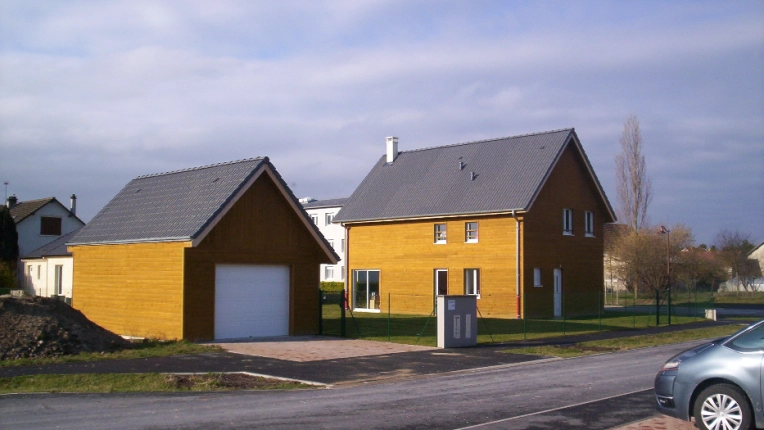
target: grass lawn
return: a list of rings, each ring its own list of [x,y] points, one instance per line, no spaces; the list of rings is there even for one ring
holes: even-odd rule
[[[7,360],[0,360],[0,367],[40,365],[71,362],[83,362],[116,359],[128,359],[204,353],[217,352],[223,351],[219,346],[197,344],[184,341],[161,341],[151,340],[149,341],[137,341],[132,348],[120,351],[103,353],[82,353],[74,355],[66,355],[53,358],[27,358]]]
[[[597,316],[568,319],[549,319],[527,320],[491,318],[478,318],[478,343],[491,343],[513,341],[606,331],[632,330],[655,326],[655,315],[645,314],[633,314],[618,312],[604,312],[601,318]],[[367,313],[355,312],[351,318],[349,311],[346,315],[345,328],[347,337],[379,341],[428,346],[435,346],[437,342],[437,322],[435,316],[423,315],[399,315],[393,314],[389,316],[385,313]],[[337,305],[325,305],[323,312],[323,334],[340,335],[340,311]],[[672,324],[682,324],[703,320],[697,317],[672,316]],[[667,324],[667,316],[661,315],[661,325]]]
[[[566,358],[609,352],[623,351],[632,349],[684,342],[694,340],[723,337],[731,334],[746,326],[746,324],[735,324],[731,325],[710,327],[647,335],[595,341],[582,342],[570,345],[559,345],[519,348],[508,349],[503,352],[509,353],[552,356]]]
[[[242,374],[209,374],[185,375],[146,373],[144,374],[83,374],[61,375],[35,375],[6,378],[0,378],[0,394],[44,392],[52,393],[67,392],[111,393],[116,392],[178,392],[223,391],[247,389],[256,389],[260,390],[275,389],[314,388],[298,382],[278,380]]]

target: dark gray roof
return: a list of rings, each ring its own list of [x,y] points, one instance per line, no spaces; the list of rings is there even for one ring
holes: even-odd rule
[[[254,158],[165,173],[140,176],[128,183],[72,240],[70,244],[115,243],[151,241],[188,240],[195,238],[247,182],[255,173],[261,165],[268,162],[267,157]]]
[[[307,203],[303,203],[303,207],[306,209],[313,209],[329,207],[342,207],[346,202],[349,198],[336,198],[334,199],[317,200]]]
[[[529,209],[543,184],[565,148],[571,142],[579,148],[585,163],[589,163],[577,139],[574,129],[561,130],[401,152],[393,163],[386,163],[385,156],[381,157],[341,210],[334,218],[334,222],[345,222],[465,214],[489,213],[516,210],[525,211]],[[592,169],[588,167],[609,210],[609,205]],[[459,169],[459,161],[465,164]],[[470,179],[473,171],[476,178]]]
[[[21,258],[26,259],[34,259],[46,257],[71,256],[72,255],[67,248],[67,244],[75,235],[80,229],[78,229],[66,234],[47,244],[30,252]]]
[[[10,210],[11,215],[15,223],[17,224],[35,213],[40,209],[50,203],[56,204],[68,212],[69,212],[70,216],[75,218],[81,222],[84,226],[85,223],[78,218],[75,214],[71,213],[71,210],[62,204],[54,197],[45,198],[21,202],[20,202],[13,206]]]
[[[10,208],[10,213],[15,223],[19,224],[18,223],[27,217],[33,214],[38,210],[47,204],[55,200],[56,199],[53,197],[38,199],[24,202],[20,202]]]

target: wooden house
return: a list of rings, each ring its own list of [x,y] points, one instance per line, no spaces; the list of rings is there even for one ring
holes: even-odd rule
[[[603,224],[616,221],[614,213],[574,130],[556,131],[399,152],[397,137],[388,137],[386,155],[380,158],[334,219],[346,228],[348,296],[353,310],[373,312],[390,309],[391,313],[428,314],[433,311],[435,296],[445,294],[477,294],[480,315],[505,318],[542,317],[596,313],[603,290]]]
[[[92,320],[110,330],[122,335],[168,339],[180,338],[195,340],[313,334],[318,332],[318,305],[319,267],[321,263],[336,263],[337,257],[269,160],[264,157],[138,177],[126,185],[69,244],[74,258],[73,305]]]

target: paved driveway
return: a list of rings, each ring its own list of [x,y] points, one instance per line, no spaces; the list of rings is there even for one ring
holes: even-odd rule
[[[240,354],[298,362],[306,362],[376,356],[417,351],[432,351],[438,349],[433,347],[400,344],[353,339],[337,338],[322,336],[286,336],[275,338],[267,338],[255,340],[233,340],[229,342],[217,342],[212,344],[218,345],[228,352]]]

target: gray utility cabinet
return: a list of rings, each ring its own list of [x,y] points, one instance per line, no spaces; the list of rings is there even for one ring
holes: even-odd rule
[[[437,313],[437,346],[440,348],[463,347],[474,346],[477,344],[477,315],[476,296],[470,295],[442,295],[436,297]]]

